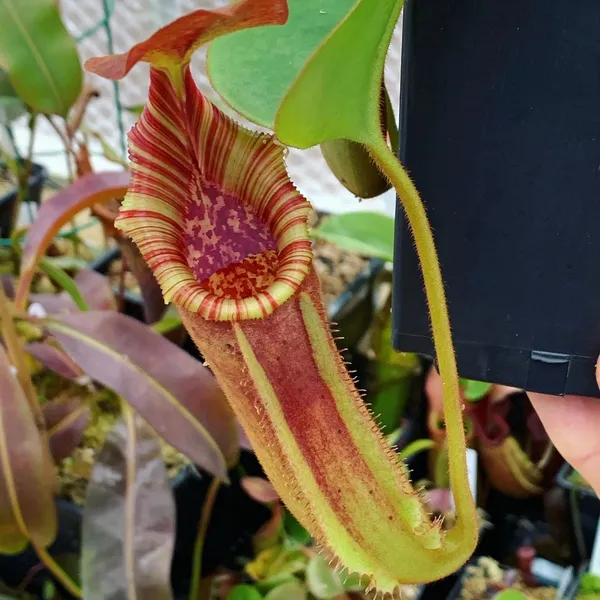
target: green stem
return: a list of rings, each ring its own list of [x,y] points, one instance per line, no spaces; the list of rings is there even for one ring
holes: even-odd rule
[[[220,485],[220,479],[214,478],[210,484],[202,510],[194,551],[192,567],[192,579],[189,593],[188,600],[199,600],[199,595],[201,579],[203,549],[209,522]]]
[[[455,544],[464,544],[477,528],[477,519],[476,510],[468,483],[468,474],[466,460],[466,444],[464,431],[458,374],[442,277],[432,232],[423,203],[415,186],[395,155],[383,139],[368,147],[372,156],[394,187],[402,203],[415,243],[422,271],[432,328],[435,350],[443,387],[443,403],[448,445],[450,480],[456,507],[457,523],[448,534],[446,540],[451,546]]]
[[[69,593],[77,598],[82,598],[82,593],[81,589],[60,566],[47,551],[46,549],[40,546],[34,545],[35,550],[40,559],[52,574]]]

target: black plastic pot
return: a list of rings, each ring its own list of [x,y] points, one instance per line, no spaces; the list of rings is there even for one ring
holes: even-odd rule
[[[405,8],[402,80],[400,154],[424,200],[435,236],[445,282],[460,374],[464,377],[501,383],[537,392],[600,396],[594,369],[600,349],[600,321],[596,315],[600,282],[596,266],[600,250],[598,231],[600,186],[600,79],[595,75],[600,61],[600,3],[594,0],[572,2],[533,0],[519,6],[499,0],[476,2],[469,0],[408,0]],[[394,341],[396,349],[433,354],[427,309],[413,242],[400,209],[397,220]]]
[[[252,500],[240,486],[240,473],[237,469],[230,472],[231,484],[220,488],[216,499],[208,529],[203,554],[202,575],[212,574],[220,566],[239,571],[243,566],[241,560],[253,558],[252,538],[269,518],[272,512],[267,507]],[[204,498],[210,483],[210,478],[192,468],[186,468],[174,481],[174,491],[177,509],[177,539],[172,566],[172,585],[176,595],[186,594],[190,584],[193,552]],[[265,476],[254,454],[243,452],[240,461],[246,475],[255,476]]]
[[[562,488],[567,496],[573,534],[573,552],[581,563],[590,559],[600,516],[600,500],[592,489],[574,483],[569,479],[574,469],[566,462],[559,472],[556,480],[558,485]]]
[[[10,238],[13,214],[18,197],[18,191],[16,187],[14,189],[6,193],[0,197],[0,238]],[[28,181],[29,201],[39,205],[44,184],[47,178],[47,172],[45,168],[38,164],[32,163],[32,171]]]

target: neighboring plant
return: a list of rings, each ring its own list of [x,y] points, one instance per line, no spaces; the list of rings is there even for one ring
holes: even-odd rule
[[[585,598],[587,600],[597,599],[600,598],[600,577],[591,573],[587,572],[581,577],[579,589],[576,596],[577,600]]]
[[[365,600],[371,596],[365,591],[366,583],[358,576],[339,569],[327,554],[323,554],[313,541],[308,533],[282,505],[275,491],[267,481],[254,477],[246,477],[241,484],[252,498],[271,507],[272,518],[255,537],[256,556],[244,565],[244,573],[225,575],[213,591],[216,600],[322,600]],[[408,600],[417,596],[420,586],[402,586],[402,596]]]
[[[493,598],[493,600],[527,600],[528,598],[524,593],[518,590],[512,589],[506,589],[496,594]]]
[[[13,217],[13,229],[17,218],[21,202],[27,198],[37,120],[41,117],[47,120],[58,133],[64,145],[69,168],[72,169],[73,140],[82,120],[89,100],[97,95],[94,90],[83,86],[83,71],[75,42],[69,34],[61,19],[57,3],[53,0],[29,0],[25,2],[2,0],[0,4],[0,65],[3,69],[0,89],[1,123],[8,131],[13,147],[3,153],[3,159],[9,166],[18,184],[18,199]],[[29,149],[24,157],[20,155],[10,128],[13,121],[20,117],[27,117],[30,131]]]
[[[490,557],[482,556],[465,568],[461,580],[462,586],[458,596],[458,600],[481,600],[501,598],[503,600],[526,600],[531,597],[540,598],[556,598],[556,588],[541,586],[537,586],[534,582],[530,584],[527,580],[525,573],[513,568],[506,568]]]
[[[238,463],[239,435],[235,420],[212,374],[203,365],[153,330],[168,331],[170,317],[151,327],[116,312],[116,300],[107,278],[85,269],[72,279],[63,273],[56,282],[64,284],[64,294],[30,294],[31,285],[57,232],[79,211],[101,201],[122,197],[130,180],[127,173],[88,174],[43,203],[36,220],[27,232],[22,250],[21,273],[15,287],[13,302],[0,287],[0,321],[4,347],[0,345],[0,387],[2,394],[0,414],[0,554],[19,554],[31,543],[42,562],[69,593],[78,597],[131,597],[131,580],[140,598],[148,587],[156,594],[170,595],[170,567],[174,538],[174,512],[171,488],[162,460],[157,434],[214,478],[213,489],[228,478],[228,470]],[[58,484],[54,464],[68,456],[80,440],[93,408],[88,399],[41,403],[31,377],[29,355],[33,356],[61,376],[73,380],[84,375],[114,391],[120,399],[122,420],[118,422],[96,459],[89,484],[83,519],[81,588],[47,551],[58,531],[54,498]],[[199,559],[194,566],[194,573],[200,574]],[[205,533],[199,532],[199,545]]]
[[[528,420],[527,453],[510,430],[506,417],[511,405],[511,395],[519,390],[484,382],[460,378],[461,395],[467,420],[467,442],[479,450],[486,475],[495,488],[512,497],[525,497],[541,494],[544,490],[543,481],[545,468],[554,468],[552,445],[531,408]],[[315,237],[334,243],[347,250],[361,253],[367,256],[393,261],[393,244],[394,222],[391,217],[366,211],[327,216],[312,233]],[[390,393],[378,394],[370,398],[374,412],[382,424],[388,425],[386,406],[396,406],[388,396],[395,396],[403,391],[394,372],[400,373],[401,365],[407,365],[407,354],[392,352],[390,306],[385,306],[378,317],[385,326],[379,328],[380,343],[375,346],[388,349],[382,355],[389,357],[378,365],[379,381],[385,383],[388,372],[394,385],[383,387]],[[431,469],[433,478],[438,486],[444,488],[448,486],[448,461],[445,429],[443,425],[443,408],[441,404],[442,394],[429,394],[430,401],[428,423],[431,435],[437,442],[431,457]],[[543,445],[542,453],[535,458],[534,453],[541,441]]]
[[[588,481],[577,471],[572,470],[568,477],[568,481],[572,483],[573,485],[583,487],[592,490],[592,488]]]
[[[392,594],[402,582],[433,581],[456,570],[471,554],[478,538],[478,520],[467,477],[460,392],[441,276],[429,226],[418,193],[387,142],[382,127],[380,101],[385,55],[403,3],[397,0],[359,0],[318,47],[287,92],[274,120],[277,137],[245,131],[210,103],[196,88],[189,66],[193,50],[219,36],[251,27],[285,24],[289,14],[286,0],[244,0],[222,10],[199,10],[172,23],[123,54],[88,60],[87,69],[110,79],[121,79],[140,61],[150,62],[149,102],[129,137],[132,179],[116,225],[134,240],[159,282],[166,300],[178,306],[183,322],[223,388],[269,478],[287,506],[318,542],[329,548],[349,571],[369,575],[371,587]],[[337,139],[348,139],[363,145],[400,194],[421,258],[439,365],[444,379],[444,404],[451,480],[458,518],[452,530],[443,533],[440,522],[431,522],[419,496],[411,486],[407,470],[386,443],[339,356],[326,321],[319,283],[314,271],[307,225],[310,204],[296,191],[285,170],[283,142],[303,148]],[[243,43],[235,52],[253,52],[259,47]],[[261,44],[263,54],[274,50]]]

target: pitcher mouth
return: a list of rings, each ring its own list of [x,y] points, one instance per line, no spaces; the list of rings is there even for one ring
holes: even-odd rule
[[[210,320],[233,321],[267,317],[295,293],[310,270],[312,254],[307,222],[311,207],[289,179],[284,162],[284,149],[269,135],[251,132],[241,127],[220,111],[199,92],[188,69],[184,77],[184,95],[178,93],[167,73],[152,68],[149,102],[129,136],[132,181],[115,225],[136,243],[160,284],[165,300]]]

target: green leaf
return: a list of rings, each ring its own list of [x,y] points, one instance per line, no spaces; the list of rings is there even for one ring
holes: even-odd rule
[[[499,592],[494,596],[493,595],[493,600],[528,600],[528,597],[522,592],[518,590],[514,589],[506,589]]]
[[[142,113],[144,109],[145,104],[141,104],[139,105],[133,105],[124,107],[124,109],[136,116],[141,116]]]
[[[28,111],[22,101],[19,97],[14,88],[7,73],[4,69],[0,69],[0,122],[6,125],[18,118]]]
[[[389,261],[393,261],[394,243],[394,220],[386,215],[374,212],[356,212],[327,216],[312,233],[314,237],[333,243],[346,250],[370,257],[379,258]]]
[[[86,127],[81,127],[81,131],[89,135],[98,141],[102,149],[104,158],[112,162],[120,165],[127,169],[129,168],[129,163],[109,144],[101,133],[91,130]]]
[[[298,580],[295,576],[288,574],[282,573],[284,574],[278,574],[268,578],[256,583],[256,587],[259,592],[264,595],[268,594],[272,590],[284,584],[292,582],[297,582]]]
[[[237,585],[231,590],[227,596],[227,600],[262,600],[262,595],[253,587],[249,585],[244,584],[242,585]]]
[[[580,592],[584,592],[586,594],[600,594],[600,577],[589,572],[586,572],[582,577],[580,585]]]
[[[182,325],[181,318],[174,305],[169,305],[162,318],[151,325],[152,329],[156,332],[164,335],[176,329]]]
[[[36,112],[65,116],[80,94],[82,85],[82,69],[76,45],[63,24],[55,0],[0,0],[0,64],[7,72],[16,91],[23,101]]]
[[[275,119],[275,131],[282,143],[304,149],[332,139],[348,139],[368,146],[381,144],[380,96],[385,58],[404,0],[359,0],[353,9],[311,57],[283,99]]]
[[[331,569],[323,557],[316,556],[309,562],[306,573],[306,579],[307,585],[311,593],[319,600],[328,600],[344,593],[344,586],[338,574]]]
[[[51,262],[46,258],[39,261],[39,267],[51,280],[63,290],[69,294],[79,309],[83,311],[89,310],[87,303],[81,294],[75,281],[63,270]]]
[[[58,256],[46,257],[46,261],[50,263],[54,266],[64,270],[75,271],[79,271],[88,267],[88,262],[84,259],[82,257],[70,255],[60,255]]]
[[[345,591],[353,591],[358,592],[363,591],[365,586],[361,582],[362,578],[360,574],[356,573],[350,573],[345,569],[340,570],[340,578],[343,583]]]
[[[399,452],[399,457],[405,461],[412,456],[416,454],[425,450],[429,450],[435,446],[435,442],[430,439],[419,439],[412,442]]]
[[[264,600],[307,600],[307,592],[302,583],[298,581],[293,581],[291,582],[287,582],[270,591],[266,596]]]
[[[460,378],[460,384],[462,388],[465,399],[472,402],[478,401],[485,397],[489,392],[492,386],[490,383]]]
[[[308,532],[296,519],[293,515],[286,510],[284,518],[284,529],[289,539],[294,542],[303,546],[307,544],[312,540],[311,536]]]
[[[278,576],[282,576],[287,577],[304,571],[309,560],[303,550],[288,550],[282,552],[269,567],[266,574],[266,579],[268,580]]]
[[[288,0],[290,15],[286,25],[278,27],[262,27],[240,31],[214,40],[209,49],[207,63],[208,73],[214,88],[229,105],[252,122],[273,129],[275,114],[286,91],[295,79],[307,60],[318,46],[349,11],[356,0]]]
[[[54,600],[56,597],[56,588],[54,584],[51,580],[46,580],[43,585],[42,595],[44,600]]]

